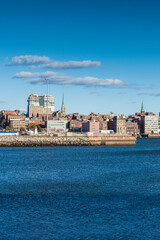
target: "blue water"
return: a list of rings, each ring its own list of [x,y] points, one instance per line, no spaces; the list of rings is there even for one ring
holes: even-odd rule
[[[160,139],[139,139],[136,146],[92,147],[48,147],[26,148],[0,148],[0,239],[8,240],[42,240],[50,240],[54,239],[63,240],[86,239],[103,240],[152,240],[160,239]]]

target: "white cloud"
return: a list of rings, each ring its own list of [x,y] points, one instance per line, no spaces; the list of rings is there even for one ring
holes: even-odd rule
[[[114,79],[98,78],[88,76],[86,77],[74,77],[66,75],[62,73],[51,72],[47,71],[48,72],[38,72],[34,73],[28,72],[20,72],[16,74],[13,78],[17,78],[28,79],[28,83],[29,82],[33,84],[44,84],[45,82],[45,78],[49,78],[50,80],[49,79],[50,84],[67,85],[74,85],[93,86],[119,86],[123,85],[123,82],[122,81],[118,79]]]
[[[74,69],[79,68],[94,67],[99,66],[102,64],[98,61],[85,60],[83,61],[65,61],[67,62],[52,61],[49,57],[45,56],[31,55],[24,55],[20,56],[16,56],[12,57],[10,62],[5,65],[8,66],[13,66],[26,65],[30,65],[30,68],[42,68],[61,69]],[[41,65],[36,65],[39,64]],[[9,62],[9,59],[8,60]]]
[[[10,62],[6,64],[7,66],[16,65],[28,65],[32,64],[45,63],[49,63],[51,61],[49,57],[45,56],[29,55],[25,55],[21,56],[16,56],[11,58],[11,62]]]
[[[59,75],[63,75],[61,76],[65,75],[61,73],[46,71],[47,72],[36,72],[34,73],[30,72],[26,72],[22,71],[23,72],[20,72],[14,75],[13,78],[33,78],[38,77],[42,78],[51,77]]]
[[[41,65],[38,67],[43,68],[59,69],[74,69],[79,68],[94,67],[99,66],[102,64],[98,61],[84,60],[86,61],[75,61],[59,62],[57,61],[46,64]]]

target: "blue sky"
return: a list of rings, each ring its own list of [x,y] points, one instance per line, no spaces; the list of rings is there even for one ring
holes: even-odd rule
[[[0,103],[0,109],[27,109],[27,99],[30,93],[42,94],[46,94],[46,86],[42,82],[42,75],[47,77],[46,72],[51,72],[51,83],[49,87],[49,93],[54,96],[56,109],[60,109],[63,91],[65,95],[65,101],[67,113],[77,112],[86,114],[91,112],[103,112],[108,113],[111,111],[118,113],[131,114],[139,111],[143,99],[146,111],[152,111],[158,114],[160,97],[160,27],[159,29],[160,17],[159,12],[160,6],[160,2],[156,0],[149,1],[135,0],[98,0],[37,0],[26,0],[22,1],[14,0],[15,1],[7,0],[0,3],[0,75],[0,84],[1,88]],[[30,78],[25,76],[21,72],[36,74]],[[46,56],[40,63],[39,60],[42,56]],[[28,57],[30,62],[25,62]],[[23,60],[20,65],[19,59]],[[22,76],[18,78],[14,76]]]

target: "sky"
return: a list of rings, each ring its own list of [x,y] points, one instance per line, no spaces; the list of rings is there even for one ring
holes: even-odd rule
[[[0,87],[1,91],[0,98],[0,110],[5,109],[20,109],[23,111],[27,109],[27,101],[29,94],[46,94],[46,89],[45,78],[49,78],[49,93],[54,97],[56,110],[61,109],[62,96],[64,92],[66,110],[67,114],[76,112],[85,114],[102,112],[107,113],[111,112],[129,115],[139,111],[143,100],[145,109],[159,114],[160,92],[160,16],[159,12],[160,6],[160,2],[156,0],[111,0],[18,0],[6,0],[0,2]]]

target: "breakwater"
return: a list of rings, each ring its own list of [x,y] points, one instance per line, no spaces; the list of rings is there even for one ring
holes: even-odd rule
[[[126,135],[120,136],[122,135],[112,135],[114,136],[108,135],[104,135],[106,136],[91,136],[87,137],[87,136],[74,137],[74,136],[70,137],[60,136],[62,137],[44,136],[1,136],[0,139],[0,147],[25,147],[44,146],[92,146],[109,145],[107,146],[116,145],[135,145],[136,143],[136,138],[132,136]]]

